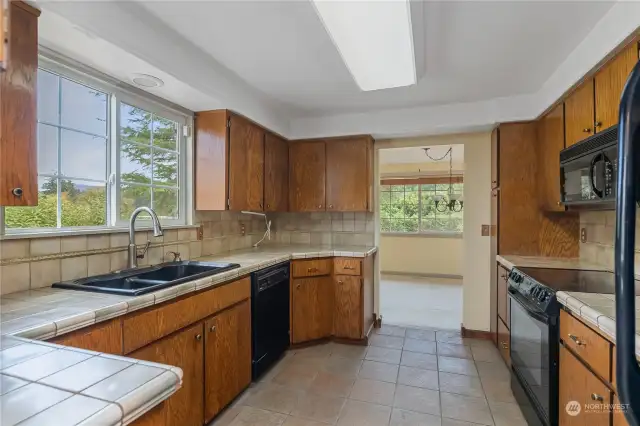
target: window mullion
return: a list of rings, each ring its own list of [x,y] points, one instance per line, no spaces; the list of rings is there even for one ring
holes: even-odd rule
[[[57,140],[57,171],[58,177],[56,178],[57,188],[57,228],[62,228],[62,182],[60,178],[61,172],[62,140],[62,130],[61,126],[62,104],[61,79],[59,75],[57,79],[58,87],[58,117]]]
[[[417,231],[419,234],[422,230],[422,219],[421,221],[422,215],[422,207],[421,186],[423,185],[418,184],[418,227]]]

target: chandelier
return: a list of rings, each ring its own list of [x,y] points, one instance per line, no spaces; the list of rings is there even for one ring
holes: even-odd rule
[[[434,161],[440,161],[449,156],[449,179],[448,200],[442,195],[434,195],[433,198],[436,210],[443,213],[449,210],[455,212],[459,212],[463,210],[464,202],[464,198],[463,194],[453,193],[452,159],[452,148],[451,146],[441,158],[433,158],[428,152],[430,148],[422,148],[428,158]]]

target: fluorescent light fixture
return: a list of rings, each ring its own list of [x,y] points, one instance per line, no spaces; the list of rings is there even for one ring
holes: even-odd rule
[[[357,84],[363,91],[367,91],[406,86],[416,84],[416,72],[409,0],[391,0],[383,1],[361,0],[337,1],[333,0],[311,0],[318,14]]]

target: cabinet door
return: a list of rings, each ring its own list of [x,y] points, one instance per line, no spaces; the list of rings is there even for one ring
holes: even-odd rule
[[[161,363],[179,367],[183,370],[183,387],[165,402],[166,425],[185,426],[200,426],[203,422],[203,385],[204,381],[203,366],[203,324],[200,322],[175,334],[157,341],[128,355],[132,358]]]
[[[7,70],[0,73],[0,206],[34,206],[38,204],[37,161],[37,132],[36,128],[37,114],[37,99],[36,88],[38,57],[38,11],[21,2],[9,2],[11,20],[9,24],[11,34],[8,48],[9,62]]]
[[[210,111],[198,112],[194,119],[195,133],[194,148],[194,164],[195,168],[194,177],[194,201],[196,210],[228,210],[229,190],[229,175],[228,171],[229,161],[229,145],[227,121],[229,117],[227,109]]]
[[[327,210],[334,211],[365,211],[369,209],[370,179],[369,151],[370,139],[365,137],[329,140],[326,144],[327,171],[326,178],[326,199]]]
[[[565,148],[564,133],[564,108],[563,104],[559,104],[539,121],[538,134],[538,172],[540,205],[543,210],[548,211],[565,211],[565,207],[561,204],[560,193],[560,161],[559,163],[560,151]]]
[[[337,337],[353,339],[359,339],[363,337],[362,325],[363,321],[362,279],[358,276],[338,275],[334,277],[334,306],[333,329],[333,335]]]
[[[290,169],[289,178],[289,206],[291,211],[325,211],[325,188],[326,162],[325,141],[306,141],[291,143],[289,147],[289,165]]]
[[[231,115],[231,122],[229,144],[229,209],[236,211],[246,210],[251,211],[263,211],[264,182],[264,132],[261,128],[242,117],[235,115]]]
[[[250,301],[247,300],[205,321],[205,423],[207,423],[225,407],[251,383],[251,314]]]
[[[497,293],[498,300],[497,304],[498,308],[498,315],[502,320],[509,328],[510,324],[510,319],[508,313],[508,271],[502,266],[498,265],[497,282]]]
[[[581,410],[585,410],[585,404],[611,404],[611,391],[573,355],[561,344],[560,349],[559,384],[559,426],[605,426],[610,424],[610,410],[606,409],[598,410],[592,410],[588,413],[573,415],[570,402],[574,401]]]
[[[289,151],[288,142],[281,138],[270,133],[265,134],[265,181],[264,185],[265,201],[265,211],[288,211],[289,184],[288,180],[289,168],[288,163]]]
[[[628,77],[638,60],[638,42],[632,43],[609,62],[595,75],[595,127],[596,131],[600,131],[618,123],[618,118],[620,98],[625,84]]]
[[[57,337],[51,340],[52,343],[110,354],[119,355],[123,355],[123,342],[122,319],[118,318],[94,326]]]
[[[331,276],[325,277],[318,277],[293,280],[293,290],[292,339],[293,343],[299,343],[318,339],[330,336],[332,332],[333,324],[333,284]]]
[[[581,84],[565,101],[565,127],[566,147],[572,146],[585,138],[594,134],[594,80],[590,79]]]
[[[510,352],[510,331],[501,319],[498,319],[498,324],[497,328],[498,334],[498,348],[506,364],[509,366],[511,365]]]

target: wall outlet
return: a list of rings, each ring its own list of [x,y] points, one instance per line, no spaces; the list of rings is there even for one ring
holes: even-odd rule
[[[197,240],[201,241],[202,239],[203,241],[203,226],[202,224],[198,227],[197,234]]]
[[[490,236],[491,232],[491,226],[489,225],[482,225],[481,228],[481,236]]]
[[[587,231],[586,227],[584,227],[580,229],[580,240],[582,243],[586,243],[587,241]]]

